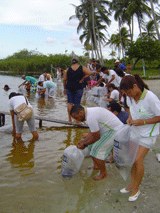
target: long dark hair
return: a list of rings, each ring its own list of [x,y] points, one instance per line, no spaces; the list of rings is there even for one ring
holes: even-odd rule
[[[120,90],[127,90],[132,89],[134,84],[135,84],[139,87],[142,92],[143,92],[144,88],[148,90],[149,90],[149,88],[147,84],[141,79],[139,75],[135,74],[134,76],[128,75],[124,77],[121,81],[120,86]]]

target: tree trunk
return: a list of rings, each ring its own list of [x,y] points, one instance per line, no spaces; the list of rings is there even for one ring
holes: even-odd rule
[[[134,62],[132,68],[134,70],[137,63],[140,59],[138,57]]]
[[[98,40],[100,53],[100,62],[102,66],[104,64],[103,59],[102,51],[100,39],[99,32],[97,30]]]
[[[133,42],[133,38],[134,30],[134,17],[132,15],[132,21],[131,19],[132,23],[132,33],[131,42]]]
[[[124,58],[123,46],[122,42],[121,29],[121,21],[119,17],[118,21],[119,31],[120,39],[121,47],[122,57]]]
[[[100,59],[100,57],[98,49],[97,41],[96,36],[95,25],[94,12],[94,3],[95,2],[91,1],[92,9],[92,27],[94,39],[95,51],[96,52],[97,52],[98,59]]]
[[[157,35],[158,39],[159,41],[160,39],[160,35],[157,22],[155,13],[154,9],[153,2],[154,1],[150,0],[151,9],[154,23]]]
[[[146,72],[145,63],[144,59],[142,59],[142,63],[143,73],[144,77],[146,77]],[[141,39],[142,38],[141,25],[141,23],[139,17],[136,18],[138,18],[138,22],[140,34]]]

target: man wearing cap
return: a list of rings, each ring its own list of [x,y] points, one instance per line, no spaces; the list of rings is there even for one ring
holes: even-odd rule
[[[126,70],[126,66],[117,59],[115,62],[115,66],[114,69],[116,72],[117,68],[118,68],[124,71]]]

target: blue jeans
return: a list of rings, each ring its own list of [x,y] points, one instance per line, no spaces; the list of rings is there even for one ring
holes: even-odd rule
[[[83,94],[83,89],[75,90],[77,91],[72,91],[67,89],[67,95],[68,103],[69,103],[73,104],[78,105],[81,103],[81,99]]]

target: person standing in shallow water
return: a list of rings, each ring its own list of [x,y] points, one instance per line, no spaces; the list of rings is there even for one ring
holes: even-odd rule
[[[10,90],[10,87],[8,85],[4,85],[4,88],[2,88],[6,91]]]
[[[77,146],[79,149],[83,149],[88,146],[90,151],[90,155],[92,158],[94,166],[93,169],[95,170],[99,170],[100,173],[96,176],[95,175],[94,180],[99,180],[104,179],[107,175],[107,173],[105,163],[106,158],[108,157],[112,150],[114,142],[114,139],[116,131],[123,127],[123,124],[113,113],[106,109],[101,107],[95,107],[85,108],[80,105],[74,105],[72,108],[70,113],[73,118],[78,121],[82,122],[86,121],[89,127],[90,131],[88,134],[79,141]]]
[[[12,132],[13,137],[17,140],[15,141],[22,141],[22,136],[24,121],[19,121],[16,114],[15,113],[15,109],[20,105],[24,103],[26,103],[26,99],[22,94],[13,92],[9,94],[9,105],[10,111],[12,122],[13,131]],[[26,121],[28,125],[29,129],[32,134],[32,138],[31,141],[39,140],[38,139],[38,133],[36,129],[34,115],[32,115],[32,117]],[[28,104],[27,105],[31,107],[32,107],[28,101],[27,99]]]
[[[76,104],[80,104],[83,93],[84,85],[84,79],[93,74],[95,72],[92,72],[88,69],[87,68],[80,65],[79,64],[77,59],[72,59],[71,65],[64,74],[63,82],[64,88],[64,94],[67,95],[67,102],[68,120],[69,122],[73,122],[72,121],[70,114],[70,111],[73,105]]]
[[[123,78],[120,84],[120,90],[127,95],[127,104],[129,108],[129,117],[127,123],[132,126],[131,138],[138,140],[139,146],[137,154],[136,159],[131,169],[131,183],[127,187],[120,190],[121,193],[130,193],[128,200],[133,201],[137,200],[140,194],[139,188],[143,178],[144,174],[144,159],[150,149],[154,145],[159,134],[160,122],[160,101],[156,95],[149,91],[148,87],[138,75],[132,76],[128,75]]]

